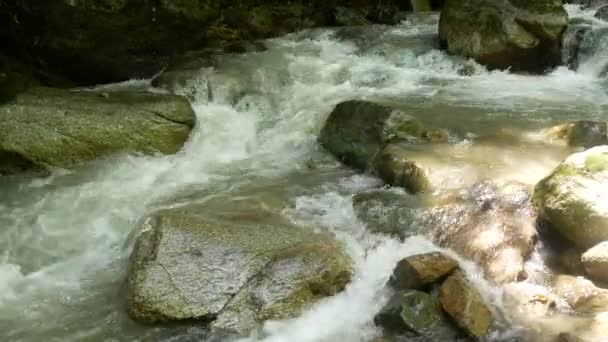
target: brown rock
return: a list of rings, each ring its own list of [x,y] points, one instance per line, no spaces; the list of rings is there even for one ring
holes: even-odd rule
[[[442,285],[440,289],[439,300],[443,308],[454,320],[458,325],[470,334],[476,337],[483,337],[488,333],[492,322],[492,313],[486,304],[478,291],[466,277],[462,271],[457,271],[450,275]]]
[[[456,261],[442,253],[436,252],[411,256],[400,261],[395,268],[391,280],[391,284],[398,289],[419,289],[436,282],[445,276],[449,274],[459,266]]]

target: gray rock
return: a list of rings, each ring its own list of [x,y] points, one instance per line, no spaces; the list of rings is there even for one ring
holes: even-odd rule
[[[35,88],[19,95],[12,101],[0,106],[0,173],[12,173],[22,171],[42,170],[52,167],[70,168],[80,163],[119,152],[173,153],[178,152],[188,138],[195,121],[195,115],[188,101],[180,96],[163,95],[141,92],[110,92],[106,93],[75,91],[46,88]]]
[[[450,53],[473,58],[482,64],[494,69],[511,69],[538,73],[561,64],[561,37],[568,24],[568,16],[560,1],[552,0],[505,0],[501,1],[487,0],[447,0],[442,8],[439,30],[440,39],[443,45]]]
[[[245,334],[265,320],[291,318],[298,315],[318,298],[335,294],[344,288],[350,279],[351,263],[331,235],[313,233],[306,229],[292,226],[274,215],[258,210],[217,212],[213,206],[209,209],[199,205],[192,205],[184,208],[159,211],[147,218],[138,237],[132,254],[128,285],[128,307],[131,317],[141,322],[148,323],[188,320],[211,322],[213,331]]]
[[[608,146],[601,146],[570,156],[547,177],[537,184],[534,194],[534,201],[543,219],[550,223],[552,227],[564,237],[582,248],[589,248],[604,241],[608,240],[608,205],[604,199],[608,189]]]

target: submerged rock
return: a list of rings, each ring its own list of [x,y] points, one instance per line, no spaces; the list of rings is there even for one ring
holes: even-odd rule
[[[448,275],[458,267],[458,262],[440,252],[410,256],[400,261],[396,266],[394,270],[390,281],[393,287],[400,289],[421,289],[438,281]]]
[[[446,198],[443,202],[421,213],[418,221],[432,241],[441,246],[449,248],[474,261],[484,269],[486,278],[496,283],[507,283],[521,279],[524,275],[524,263],[532,251],[537,238],[536,223],[536,211],[531,207],[530,196],[526,185],[515,183],[501,186],[488,182],[482,182],[460,193],[453,194],[451,198]]]
[[[590,277],[597,280],[608,283],[608,240],[595,246],[586,252],[582,255],[581,260],[585,270]]]
[[[454,340],[458,333],[447,321],[442,311],[438,300],[433,296],[427,293],[415,290],[402,290],[395,293],[374,320],[377,325],[381,326],[388,332],[400,334],[411,332],[418,336],[430,341],[449,341]],[[410,340],[405,337],[405,341]]]
[[[605,122],[583,120],[553,127],[547,131],[547,135],[551,138],[565,141],[570,147],[583,147],[587,149],[608,144],[608,124]]]
[[[568,16],[560,1],[552,0],[507,0],[503,1],[485,0],[447,0],[442,9],[439,28],[440,39],[447,50],[452,53],[473,58],[482,64],[494,69],[511,69],[517,71],[542,72],[561,63],[561,37],[568,24]]]
[[[35,88],[19,95],[10,102],[0,106],[0,173],[13,173],[23,171],[42,171],[51,167],[70,168],[82,162],[120,152],[174,153],[179,151],[188,138],[195,121],[195,115],[187,100],[179,96],[155,94],[142,92],[110,92],[106,93],[64,90],[48,88]]]
[[[426,129],[421,123],[414,119],[403,111],[371,102],[359,101],[347,101],[337,105],[330,115],[319,137],[319,141],[323,147],[347,165],[362,170],[371,170],[378,174],[384,181],[391,185],[402,186],[414,193],[422,191],[429,187],[428,181],[424,171],[416,162],[408,159],[404,143],[408,142],[433,141],[437,135],[436,131]]]
[[[492,313],[486,304],[478,291],[466,277],[462,271],[457,271],[447,278],[441,286],[439,296],[439,300],[443,308],[457,324],[471,335],[475,337],[480,338],[488,334],[493,320]]]
[[[183,208],[163,210],[152,215],[144,223],[133,250],[128,281],[128,309],[131,316],[138,321],[148,323],[189,320],[211,322],[214,331],[245,334],[265,320],[292,318],[300,314],[318,298],[332,295],[342,290],[350,280],[351,262],[331,235],[313,233],[306,229],[292,226],[274,215],[256,210],[234,212],[209,210],[199,204]]]
[[[540,212],[541,218],[549,222],[551,226],[564,237],[582,248],[589,248],[608,239],[608,205],[605,199],[605,195],[608,191],[608,146],[601,146],[570,156],[547,177],[537,184],[534,194],[534,201]]]
[[[419,232],[415,223],[417,214],[422,205],[420,200],[416,196],[405,193],[402,189],[378,189],[357,194],[353,199],[353,207],[358,219],[364,223],[369,231],[401,238],[417,235]]]
[[[575,312],[587,314],[589,313],[608,312],[608,290],[599,288],[590,281],[582,277],[576,277],[565,275],[557,275],[553,281],[553,290],[555,294],[565,300],[568,304]]]

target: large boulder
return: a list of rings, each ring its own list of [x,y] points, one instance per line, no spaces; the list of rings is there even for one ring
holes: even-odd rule
[[[162,69],[173,56],[187,51],[211,46],[228,45],[240,41],[274,36],[311,27],[337,24],[336,9],[340,6],[351,8],[356,15],[368,21],[379,21],[397,11],[398,0],[381,2],[366,0],[353,2],[344,0],[324,1],[267,1],[249,0],[237,1],[215,0],[164,0],[152,1],[130,0],[63,0],[49,1],[25,0],[16,2],[4,1],[0,5],[0,41],[7,49],[34,64],[44,65],[82,84],[103,83],[135,78],[150,77]]]
[[[546,220],[554,229],[567,239],[582,248],[589,248],[604,241],[608,240],[608,207],[605,197],[608,192],[608,146],[601,146],[570,156],[562,163],[547,177],[537,184],[534,194],[534,201],[540,213],[542,219]]]
[[[97,92],[75,91],[46,88],[33,88],[19,95],[11,101],[0,106],[0,173],[13,173],[21,171],[43,171],[52,167],[66,168],[73,167],[79,163],[118,152],[176,153],[188,138],[195,121],[195,113],[185,98],[172,95],[163,95],[141,92]]]
[[[439,28],[439,33],[442,44],[449,52],[471,58],[493,69],[511,69],[517,71],[542,72],[561,63],[561,37],[568,24],[568,16],[560,0],[537,0],[533,1],[523,0],[447,0],[442,9]]]
[[[590,277],[597,280],[608,283],[608,240],[595,246],[586,252],[582,255],[581,260],[585,270]]]
[[[332,295],[343,289],[350,279],[351,262],[331,235],[312,232],[306,228],[293,226],[278,216],[263,210],[242,208],[233,210],[225,200],[220,211],[217,206],[191,205],[182,208],[162,210],[151,215],[143,223],[132,253],[128,284],[128,309],[131,317],[140,322],[147,323],[193,320],[210,323],[214,332],[245,334],[265,320],[294,318],[319,298]]]
[[[401,186],[412,192],[419,192],[428,188],[429,184],[424,171],[416,162],[407,158],[406,144],[434,140],[436,130],[428,130],[419,122],[403,111],[392,107],[365,101],[347,101],[337,105],[328,118],[319,136],[319,141],[323,147],[347,165],[363,171],[371,170],[390,185]]]

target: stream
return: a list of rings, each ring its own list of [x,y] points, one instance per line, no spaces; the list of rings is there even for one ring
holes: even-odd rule
[[[10,177],[0,179],[0,340],[13,342],[62,341],[207,341],[206,329],[195,325],[160,327],[141,326],[128,319],[124,299],[126,267],[131,246],[131,231],[146,214],[169,203],[218,200],[228,207],[245,198],[253,204],[274,210],[299,225],[334,232],[356,263],[352,282],[342,294],[323,300],[295,320],[267,323],[258,336],[247,341],[297,342],[330,341],[370,341],[379,333],[371,322],[386,300],[384,285],[397,261],[406,256],[439,249],[420,235],[402,242],[368,232],[353,210],[352,195],[382,185],[378,179],[346,169],[318,146],[317,137],[334,105],[349,99],[379,100],[397,105],[430,127],[446,128],[454,135],[449,143],[413,151],[414,158],[430,168],[430,178],[442,189],[459,189],[485,179],[535,184],[575,150],[546,142],[538,132],[554,125],[582,119],[608,120],[608,81],[598,75],[608,47],[582,60],[576,72],[563,66],[544,76],[515,75],[506,71],[488,71],[476,64],[436,50],[437,15],[413,16],[399,26],[354,28],[317,29],[268,40],[267,51],[225,56],[215,68],[202,70],[181,92],[190,98],[199,121],[183,151],[171,156],[118,155],[71,171],[57,170],[49,177],[37,179]],[[474,265],[466,267],[471,278],[477,278],[485,298],[500,307],[500,289],[487,285]],[[149,79],[102,86],[106,89],[149,87]],[[505,327],[492,335],[497,341],[514,335],[517,327]],[[568,6],[571,17],[593,17],[593,13]],[[543,271],[542,258],[532,258],[529,266]],[[593,20],[594,27],[608,26],[605,22]]]

